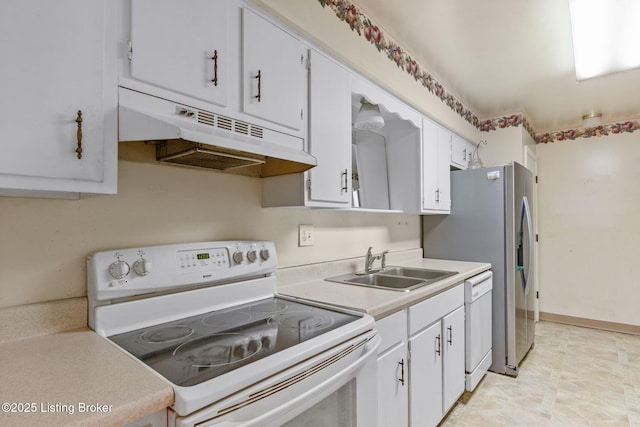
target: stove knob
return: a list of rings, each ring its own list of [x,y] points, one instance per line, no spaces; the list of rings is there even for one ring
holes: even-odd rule
[[[145,258],[141,258],[134,262],[133,266],[134,272],[140,276],[144,276],[148,275],[151,271],[152,267],[152,263],[146,259]]]
[[[256,261],[257,259],[257,254],[255,250],[251,250],[247,252],[247,258],[250,263],[252,263]]]
[[[116,279],[121,279],[127,276],[130,270],[129,264],[121,260],[119,260],[112,263],[109,267],[109,272],[112,277]]]
[[[258,340],[254,339],[250,340],[247,346],[247,348],[250,354],[253,354],[259,351],[262,347],[262,343]]]
[[[247,353],[247,349],[246,347],[242,345],[237,345],[239,346],[235,346],[233,350],[234,356],[239,359],[243,359],[246,357]]]
[[[270,337],[268,336],[263,336],[261,339],[262,347],[266,349],[270,349],[271,345],[272,342]]]
[[[260,255],[261,259],[265,261],[269,259],[270,258],[270,254],[269,250],[265,248],[265,249],[260,250]]]
[[[233,260],[236,264],[240,264],[243,260],[243,254],[241,251],[237,250],[238,251],[234,252],[232,256]]]

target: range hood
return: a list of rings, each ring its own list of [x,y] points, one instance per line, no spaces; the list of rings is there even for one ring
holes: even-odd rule
[[[168,100],[120,87],[119,92],[119,141],[152,141],[156,143],[156,157],[158,161],[181,165],[220,170],[264,177],[303,172],[317,165],[316,158],[305,152],[303,139],[213,112],[176,103]]]

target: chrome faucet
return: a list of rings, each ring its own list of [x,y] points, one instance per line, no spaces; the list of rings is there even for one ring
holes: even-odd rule
[[[373,247],[369,247],[366,254],[365,263],[365,267],[364,271],[366,275],[367,274],[378,271],[384,270],[386,267],[386,255],[388,252],[388,250],[384,250],[384,251],[378,254],[373,254],[372,251]],[[375,260],[380,260],[380,269],[372,269],[372,266]]]

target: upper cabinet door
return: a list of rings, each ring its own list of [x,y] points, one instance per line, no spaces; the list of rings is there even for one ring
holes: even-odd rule
[[[449,166],[450,162],[452,133],[447,130],[442,128],[430,120],[424,118],[423,123],[422,170],[423,186],[423,209],[426,211],[436,211],[446,213],[450,212],[450,185]]]
[[[451,152],[451,165],[457,168],[462,169],[467,169],[468,164],[471,160],[473,152],[474,145],[468,142],[460,136],[454,134],[452,135]]]
[[[136,79],[208,102],[223,106],[228,106],[229,77],[229,67],[232,61],[237,61],[228,47],[227,35],[228,9],[228,1],[192,0],[185,2],[170,0],[131,0],[131,76]]]
[[[117,75],[115,65],[115,39],[107,29],[107,17],[112,11],[108,2],[97,0],[61,0],[53,2],[41,0],[3,0],[0,4],[0,51],[4,60],[0,70],[0,148],[0,193],[29,196],[28,191],[115,193],[117,148],[116,131]],[[27,192],[8,193],[12,188]]]
[[[423,126],[422,157],[422,177],[423,181],[422,192],[422,208],[427,211],[432,210],[439,210],[439,204],[438,202],[440,197],[439,180],[438,134],[439,130],[437,125],[429,120],[423,119]]]
[[[310,51],[310,77],[309,146],[310,152],[318,161],[318,166],[308,171],[310,183],[309,190],[309,197],[312,201],[333,202],[347,205],[351,204],[351,113],[348,74],[346,70],[316,51]]]
[[[243,12],[243,86],[243,99],[242,106],[243,112],[298,131],[303,129],[306,94],[306,74],[305,56],[306,50],[304,44],[279,28],[245,8]]]

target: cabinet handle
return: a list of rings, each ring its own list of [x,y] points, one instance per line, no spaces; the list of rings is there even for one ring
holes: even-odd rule
[[[218,86],[218,54],[217,50],[214,50],[214,54],[212,58],[211,58],[214,62],[214,77],[212,80],[213,84],[214,82],[214,86]]]
[[[77,149],[76,147],[77,158],[80,159],[82,158],[82,124],[83,119],[82,118],[82,111],[78,109],[76,121],[77,125]]]
[[[463,151],[463,160],[466,160],[467,158],[467,151],[466,147]]]
[[[343,180],[343,184],[341,190],[341,192],[347,192],[348,190],[348,169],[345,169],[344,172],[341,173],[341,177]]]
[[[441,355],[441,337],[439,333],[436,337],[436,353],[438,356]]]
[[[400,380],[401,385],[405,385],[404,365],[404,359],[401,359],[400,363],[399,361],[399,364],[401,368],[401,378],[398,379],[399,382]]]
[[[261,70],[258,70],[258,72],[255,78],[258,80],[258,85],[257,83],[258,90],[258,94],[254,97],[257,98],[258,102],[261,102]]]
[[[439,197],[440,191],[438,188],[435,193],[436,197],[435,200],[438,204],[439,202]]]
[[[452,345],[452,327],[451,325],[447,328],[449,335],[449,337],[447,341],[450,344],[448,345]]]

